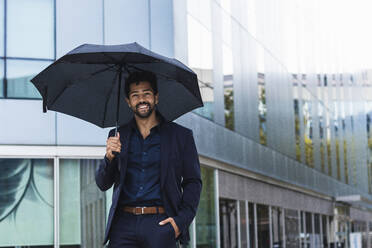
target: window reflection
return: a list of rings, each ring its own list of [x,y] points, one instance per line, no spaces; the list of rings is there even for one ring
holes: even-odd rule
[[[201,167],[201,173],[203,184],[200,201],[196,217],[196,246],[202,248],[212,248],[216,246],[216,234],[215,205],[214,182],[214,172],[211,168]]]
[[[223,40],[222,49],[223,77],[224,95],[225,127],[231,130],[234,130],[234,97],[233,82],[234,78],[233,67],[232,39],[232,18],[230,15],[231,4],[231,0],[224,0],[221,4],[223,8],[222,12],[222,42]]]
[[[324,135],[324,129],[323,110],[323,105],[320,101],[318,104],[318,110],[319,126],[319,130],[320,146],[321,170],[324,174],[325,172],[325,154]]]
[[[237,204],[235,200],[221,199],[219,200],[220,214],[220,231],[221,247],[224,248],[234,248],[238,247],[237,214]]]
[[[285,239],[286,246],[284,247],[289,248],[296,248],[300,247],[299,236],[300,232],[299,227],[299,215],[297,210],[295,210],[285,209],[285,233],[286,241]]]
[[[96,185],[94,177],[94,172],[98,167],[101,160],[85,159],[60,159],[60,241],[61,247],[77,248],[78,247],[95,247],[99,244],[103,243],[105,229],[106,213],[106,197],[105,193],[100,191]]]
[[[371,195],[372,193],[372,129],[371,131],[372,125],[372,102],[370,101],[369,100],[366,104],[367,113],[366,117],[367,117],[367,129],[368,149],[367,162],[368,182],[368,190]]]
[[[225,46],[224,45],[223,54],[223,58],[225,62],[224,63],[224,72],[223,76],[224,92],[224,96],[225,116],[225,126],[231,130],[234,130],[234,99],[233,82],[232,61],[232,53],[231,49]]]
[[[295,142],[296,148],[295,146],[296,152],[296,160],[301,163],[301,138],[300,119],[300,106],[299,89],[299,85],[296,74],[292,74],[293,89],[294,109],[295,132]]]
[[[6,36],[7,40],[7,56],[11,57],[32,58],[37,58],[54,59],[54,0],[35,0],[31,1],[27,0],[12,0],[7,2],[7,32]]]
[[[254,203],[248,203],[248,212],[249,230],[249,241],[250,247],[255,247],[256,242],[256,238],[255,235],[256,231],[255,218],[256,218],[255,213],[255,207]]]
[[[282,212],[280,208],[276,207],[272,207],[272,215],[271,213],[272,221],[272,242],[273,248],[279,248],[283,247],[283,223]]]
[[[314,234],[312,236],[312,243],[314,244],[314,248],[321,248],[321,235],[320,228],[321,224],[320,219],[320,215],[318,214],[314,214]]]
[[[193,1],[188,1],[188,15],[187,19],[188,35],[188,61],[189,65],[198,77],[199,86],[204,105],[204,107],[196,109],[193,112],[211,120],[215,119],[213,114],[214,108],[213,76],[212,35],[210,25],[210,10],[209,1],[201,1],[204,3]],[[207,12],[202,16],[200,13],[200,6]]]
[[[49,159],[0,159],[0,231],[1,235],[0,242],[0,246],[25,246],[30,247],[34,246],[53,247],[54,237],[54,199],[53,160]]]
[[[10,58],[7,62],[7,97],[32,98],[41,98],[40,94],[34,85],[30,81],[37,73],[41,71],[48,66],[52,62],[39,61],[17,60],[10,60]]]
[[[322,229],[323,237],[322,235],[323,243],[323,247],[325,248],[329,248],[329,230],[328,217],[323,215],[321,219],[322,225]]]
[[[248,243],[247,234],[247,221],[246,202],[244,201],[239,201],[240,207],[240,230],[241,236],[240,234],[241,247],[247,247]]]
[[[265,64],[264,62],[265,52],[262,46],[258,45],[257,48],[257,67],[258,75],[257,73],[258,91],[258,102],[259,124],[259,131],[260,143],[264,145],[267,145],[267,138],[266,117],[267,112],[266,97],[265,76]]]
[[[267,145],[267,138],[266,117],[267,113],[266,98],[265,77],[266,76],[262,73],[258,73],[258,96],[259,102],[258,106],[259,118],[259,125],[260,143],[263,145]]]
[[[3,40],[4,34],[4,27],[3,22],[0,22],[0,56],[4,56],[4,38]],[[4,1],[0,1],[0,20],[4,20]]]
[[[305,156],[305,163],[310,167],[314,167],[313,144],[313,128],[312,107],[312,96],[306,87],[306,75],[303,74],[301,79],[302,89],[302,109],[303,113],[304,131]]]
[[[4,60],[0,59],[0,98],[4,97]]]
[[[257,240],[258,244],[258,248],[263,248],[270,247],[270,229],[269,222],[270,224],[269,217],[269,207],[264,205],[257,204],[257,232],[258,236]]]
[[[333,125],[335,136],[335,140],[336,158],[337,180],[341,180],[341,176],[340,157],[340,145],[339,134],[338,115],[338,101],[334,100],[333,103],[334,107],[334,111],[333,116],[334,114],[333,121]]]

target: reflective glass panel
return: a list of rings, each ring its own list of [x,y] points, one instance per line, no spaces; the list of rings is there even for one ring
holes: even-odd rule
[[[201,172],[203,184],[201,196],[196,217],[196,243],[197,247],[203,248],[214,247],[216,246],[216,220],[215,205],[214,182],[214,172],[212,168],[201,167]]]
[[[100,160],[79,159],[60,159],[60,243],[62,247],[95,247],[99,244],[102,244],[104,239],[106,214],[106,194],[100,191],[96,185],[94,174],[99,165]]]
[[[297,79],[297,74],[293,74],[292,76],[293,86],[294,106],[294,113],[295,129],[295,133],[296,153],[296,160],[300,162],[301,162],[301,138],[300,119],[300,100],[301,102],[299,95],[299,83]],[[260,91],[259,89],[259,93],[260,95]],[[259,86],[260,88],[260,83]]]
[[[234,130],[234,97],[233,82],[234,78],[233,67],[232,37],[232,17],[230,16],[231,0],[225,0],[220,3],[223,8],[222,15],[222,42],[223,40],[222,49],[223,83],[224,90],[225,122],[225,127],[229,129]]]
[[[0,56],[4,56],[4,0],[0,0]]]
[[[12,57],[20,57],[43,58],[54,59],[54,0],[12,0],[7,2],[7,56]]]
[[[220,214],[220,230],[221,248],[234,248],[238,247],[238,237],[237,208],[237,204],[235,200],[221,199],[219,200]]]
[[[322,232],[323,238],[323,247],[325,248],[329,248],[328,243],[329,245],[328,235],[329,237],[329,227],[327,221],[327,216],[323,215],[322,216],[322,230],[323,234]]]
[[[45,68],[52,62],[38,61],[16,60],[7,60],[7,97],[28,98],[41,98],[40,94],[36,88],[30,81],[34,76],[40,72]]]
[[[241,247],[247,247],[247,217],[246,219],[247,214],[246,209],[246,205],[245,201],[239,201],[240,207],[240,228],[241,238],[240,236],[241,243]]]
[[[263,248],[270,247],[270,236],[269,217],[269,207],[264,205],[257,204],[257,231],[258,241],[257,239],[258,244],[258,248]]]
[[[3,97],[4,97],[4,60],[0,59],[0,98]]]
[[[300,222],[298,212],[299,211],[295,210],[286,209],[285,212],[285,233],[286,241],[285,239],[286,247],[289,248],[298,248],[300,244],[299,237],[300,229],[299,231],[299,226]]]
[[[312,225],[312,214],[307,212],[305,213],[306,223],[306,229],[305,242],[307,246],[304,247],[311,247],[312,245],[313,230]]]
[[[254,204],[252,203],[248,203],[248,211],[249,229],[249,241],[250,247],[255,247],[256,242],[255,233],[256,226],[255,225],[255,219],[254,208]]]
[[[0,247],[53,247],[54,239],[54,181],[53,177],[54,173],[54,163],[52,159],[0,159]]]
[[[274,248],[283,247],[283,229],[282,212],[280,208],[276,207],[272,207],[272,213],[271,215],[272,219],[271,224],[272,222],[272,243]]]
[[[210,30],[197,19],[195,19],[192,15],[188,15],[188,55],[189,65],[197,75],[199,84],[199,87],[204,105],[204,107],[196,109],[193,112],[198,114],[211,120],[213,120],[214,98],[213,87],[213,72],[212,43],[212,35]]]
[[[264,50],[262,46],[261,45],[257,45],[257,68],[258,72],[257,76],[258,88],[258,99],[259,127],[259,131],[260,143],[264,145],[267,145],[267,137],[266,118],[267,114],[266,93],[265,77],[264,58]]]
[[[314,214],[314,232],[313,237],[312,235],[314,241],[313,242],[315,246],[315,248],[321,248],[321,235],[320,228],[321,224],[320,219],[320,215],[318,214]]]

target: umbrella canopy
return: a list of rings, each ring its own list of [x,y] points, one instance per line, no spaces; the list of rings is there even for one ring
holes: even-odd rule
[[[76,48],[56,61],[31,80],[40,93],[43,99],[43,111],[52,110],[74,116],[92,123],[103,128],[121,125],[128,122],[133,116],[132,110],[128,106],[125,100],[124,86],[125,80],[130,73],[137,71],[149,71],[157,75],[159,98],[157,109],[166,120],[174,120],[183,114],[203,105],[200,93],[196,74],[190,69],[176,59],[164,57],[145,48],[136,43],[129,44],[108,46],[85,44]]]

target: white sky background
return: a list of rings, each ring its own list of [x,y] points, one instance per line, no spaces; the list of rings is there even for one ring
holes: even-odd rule
[[[365,69],[372,69],[372,0],[313,0],[309,1],[305,0],[280,0],[283,5],[281,9],[284,15],[288,14],[284,21],[286,24],[282,34],[285,41],[285,54],[283,57],[284,63],[290,72],[325,72],[329,73],[336,72],[353,72]]]
[[[223,0],[220,7],[225,7],[233,1],[240,1],[242,10],[243,21],[250,36],[258,39],[258,53],[261,45],[272,54],[284,63],[290,73],[323,73],[356,72],[366,69],[372,69],[372,0]],[[215,0],[188,0],[188,11],[189,65],[197,68],[212,69],[212,49],[211,16],[207,13],[211,13],[211,4]],[[224,44],[228,45],[226,38],[230,38],[228,34],[232,30],[225,25],[231,23],[225,20],[229,10],[222,11],[223,17],[222,23],[223,29]],[[232,65],[232,60],[224,56],[224,69]],[[263,40],[262,31],[269,35],[269,41]],[[259,23],[267,23],[265,30],[259,27]],[[258,62],[258,66],[263,63]]]

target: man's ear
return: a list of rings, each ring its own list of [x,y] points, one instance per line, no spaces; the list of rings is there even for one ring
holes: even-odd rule
[[[125,99],[130,109],[130,103],[129,98],[125,97]]]
[[[158,92],[155,96],[155,104],[158,104],[159,98],[159,94]]]

